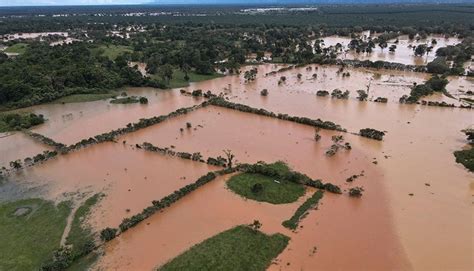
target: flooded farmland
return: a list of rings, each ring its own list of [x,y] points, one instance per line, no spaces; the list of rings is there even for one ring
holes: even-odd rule
[[[93,268],[100,270],[149,270],[163,264],[192,246],[233,226],[250,223],[256,218],[263,224],[262,231],[268,233],[282,232],[291,238],[289,245],[274,261],[268,270],[345,270],[355,266],[368,270],[428,270],[453,268],[466,271],[471,265],[473,243],[469,238],[472,233],[472,175],[454,161],[453,151],[465,147],[464,135],[458,131],[474,123],[472,111],[468,109],[399,104],[398,99],[409,92],[413,83],[422,83],[430,77],[422,73],[346,68],[350,77],[338,76],[339,67],[313,65],[265,76],[283,66],[267,64],[259,66],[256,81],[247,82],[240,76],[229,76],[191,84],[186,90],[200,89],[222,94],[231,101],[280,113],[332,121],[347,129],[349,133],[320,130],[321,140],[314,142],[314,127],[214,106],[209,106],[117,138],[115,143],[102,143],[61,156],[19,172],[13,179],[29,185],[33,182],[40,186],[46,198],[55,199],[67,197],[71,193],[102,193],[106,195],[94,209],[89,222],[97,232],[106,227],[116,227],[123,219],[139,212],[156,200],[191,182],[216,167],[138,149],[135,145],[147,142],[177,151],[200,152],[204,157],[224,155],[223,150],[231,150],[239,163],[285,161],[292,169],[338,185],[346,192],[342,196],[326,193],[317,209],[309,212],[294,233],[281,225],[310,194],[311,189],[294,204],[274,205],[246,200],[226,189],[227,176],[219,177],[162,212],[158,212],[136,227],[122,234],[103,248],[105,253]],[[139,119],[166,114],[179,108],[194,105],[204,100],[180,94],[179,90],[159,91],[149,88],[129,88],[127,94],[148,97],[149,105],[113,105],[106,101],[35,106],[26,110],[45,115],[48,121],[32,130],[66,144],[72,144],[86,138],[124,126]],[[465,91],[474,89],[472,79],[452,76],[446,90],[455,97],[462,96]],[[352,146],[352,150],[339,150],[332,158],[324,155],[331,146],[333,135],[342,135]],[[351,134],[368,127],[386,131],[385,139],[381,142]],[[343,100],[315,96],[318,90],[331,91],[336,88],[350,91],[349,99]],[[18,147],[27,155],[38,153],[42,147],[18,132],[17,137],[24,141]],[[362,186],[365,194],[360,198],[349,198],[346,193],[349,187]],[[356,90],[369,87],[369,102],[358,102]],[[460,105],[459,100],[443,95],[428,98]],[[346,178],[362,172],[364,176],[351,183],[346,182]],[[370,102],[378,97],[388,97],[388,103]],[[11,161],[15,153],[11,151],[3,160]],[[260,96],[261,89],[268,89],[268,96]],[[1,145],[6,151],[9,147],[2,137]],[[285,83],[278,83],[282,76],[286,77]]]
[[[407,65],[425,65],[436,58],[435,52],[439,48],[457,44],[462,42],[462,40],[456,37],[447,37],[440,35],[429,36],[424,39],[414,39],[410,40],[406,34],[394,39],[387,41],[387,48],[383,49],[377,46],[374,48],[372,53],[357,53],[353,50],[349,50],[348,46],[351,40],[351,37],[331,36],[321,38],[322,42],[322,47],[336,46],[336,44],[342,45],[343,51],[337,56],[341,59],[368,60],[375,62],[376,61],[384,61],[404,64]],[[423,56],[415,56],[414,51],[415,47],[422,44],[432,47],[432,51]],[[396,46],[395,52],[390,52],[388,47],[392,45]],[[362,38],[366,42],[368,33],[365,33]]]
[[[125,91],[131,95],[147,97],[149,101],[148,105],[134,104],[111,104],[109,100],[105,100],[83,103],[50,104],[46,105],[41,105],[28,109],[44,115],[48,120],[45,124],[37,127],[33,131],[44,135],[64,144],[73,144],[81,140],[119,128],[125,127],[129,123],[138,121],[141,118],[148,118],[160,115],[165,115],[181,107],[188,107],[193,105],[199,103],[199,99],[191,99],[181,96],[177,91],[160,91],[150,88],[130,88]]]

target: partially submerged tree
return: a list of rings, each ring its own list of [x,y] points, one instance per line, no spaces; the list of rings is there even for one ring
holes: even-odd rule
[[[231,152],[233,151],[226,149],[228,150],[223,150],[223,151],[227,158],[227,163],[228,161],[227,166],[228,168],[232,168],[233,164],[233,159],[234,161],[235,155]]]

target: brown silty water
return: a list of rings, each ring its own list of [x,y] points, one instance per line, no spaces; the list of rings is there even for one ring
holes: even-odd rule
[[[163,91],[151,88],[128,88],[127,93],[131,96],[146,96],[149,100],[149,104],[145,105],[137,104],[110,104],[109,100],[105,100],[83,103],[51,104],[40,105],[24,109],[22,111],[31,111],[42,114],[48,119],[45,123],[33,129],[33,131],[42,134],[67,145],[76,143],[84,139],[119,128],[125,127],[129,123],[136,122],[141,118],[149,118],[154,116],[167,114],[179,108],[192,106],[200,102],[199,99],[191,99],[182,96],[176,91]]]
[[[373,52],[369,54],[365,53],[357,53],[354,51],[348,50],[348,45],[352,39],[350,37],[332,36],[321,38],[324,42],[324,47],[334,46],[339,42],[343,47],[343,51],[339,54],[338,58],[343,59],[369,60],[374,62],[377,61],[383,61],[399,63],[409,65],[425,65],[436,58],[436,50],[442,47],[445,47],[449,45],[455,45],[462,42],[462,39],[455,37],[446,38],[441,35],[430,35],[425,39],[415,40],[417,39],[409,40],[407,35],[398,36],[399,43],[395,43],[396,38],[387,42],[388,47],[382,50],[376,43],[376,48],[373,48]],[[432,51],[422,56],[414,56],[414,47],[415,47],[421,44],[425,44],[433,47]],[[395,52],[390,52],[389,48],[392,44],[397,46]],[[435,39],[437,43],[432,45],[432,39]]]
[[[102,193],[106,195],[95,207],[89,222],[95,231],[99,231],[106,227],[117,227],[124,218],[140,212],[151,204],[152,200],[157,200],[192,182],[209,171],[218,169],[215,167],[158,154],[144,152],[122,143],[103,143],[53,159],[36,166],[21,171],[13,177],[17,182],[34,180],[36,186],[44,186],[45,198],[57,200],[75,193],[84,193],[89,196],[95,193]]]
[[[342,150],[333,157],[329,158],[325,157],[325,153],[332,143],[331,136],[340,133],[332,131],[321,131],[322,139],[318,142],[314,142],[314,129],[307,126],[217,107],[210,106],[199,110],[189,115],[184,115],[157,126],[144,129],[121,138],[133,144],[147,142],[160,146],[175,145],[178,150],[186,150],[190,152],[201,151],[205,157],[222,155],[222,149],[229,149],[233,151],[239,162],[275,161],[280,160],[287,162],[294,169],[305,173],[312,177],[339,184],[345,189],[349,187],[345,182],[346,178],[364,171],[364,176],[355,184],[363,186],[367,189],[367,195],[362,199],[352,199],[345,195],[332,195],[328,192],[322,201],[322,211],[311,211],[309,216],[304,219],[303,227],[294,233],[281,227],[281,223],[292,215],[291,210],[286,216],[271,219],[264,215],[258,215],[257,207],[246,208],[253,217],[263,222],[265,232],[270,227],[291,237],[290,246],[277,258],[278,263],[271,268],[283,268],[290,262],[289,269],[346,269],[352,266],[357,266],[364,269],[392,269],[409,268],[409,264],[398,240],[392,225],[386,193],[382,184],[383,178],[375,165],[371,163],[372,157],[365,154],[357,147],[350,151]],[[157,226],[147,228],[147,234],[135,233],[143,227],[124,234],[118,241],[107,247],[106,253],[99,266],[106,269],[123,267],[141,270],[147,270],[151,265],[159,265],[182,252],[195,243],[216,234],[225,229],[243,223],[248,223],[250,217],[246,216],[242,219],[239,215],[244,211],[239,209],[241,204],[235,203],[226,209],[226,216],[212,219],[212,225],[201,228],[194,224],[188,225],[186,216],[168,214],[175,211],[195,213],[191,210],[199,205],[218,206],[226,201],[227,194],[218,193],[219,197],[202,197],[203,203],[186,204],[182,201],[174,208],[152,217],[150,221],[160,220],[173,225],[179,229],[172,242],[166,234],[159,234],[165,230]],[[175,253],[164,252],[168,258],[138,251],[156,251],[161,243]],[[370,140],[344,133],[346,140],[356,146]],[[196,129],[186,129],[181,133],[180,128],[184,127],[186,122],[190,122]],[[314,256],[309,253],[315,245],[322,251]],[[343,261],[334,262],[334,255],[347,255]],[[185,240],[196,240],[196,242],[181,242],[181,232],[186,232]],[[236,219],[234,224],[227,224],[230,217]],[[294,212],[299,204],[295,204],[290,208]],[[190,231],[200,238],[188,236]],[[372,148],[378,149],[381,145],[376,143]],[[150,261],[149,265],[143,267],[142,263]],[[342,219],[353,223],[340,223]],[[142,255],[136,258],[133,251]],[[171,215],[175,219],[166,219]],[[262,205],[249,200],[253,204]],[[365,249],[361,250],[361,242]],[[200,189],[195,194],[200,195]],[[211,213],[215,211],[206,209]]]
[[[352,131],[367,127],[389,131],[383,142],[363,141],[360,149],[369,157],[376,157],[379,163],[377,167],[382,173],[385,181],[381,182],[388,194],[389,212],[393,214],[394,227],[414,269],[430,270],[437,269],[452,269],[469,270],[472,266],[472,241],[468,240],[472,233],[471,220],[472,212],[471,207],[472,197],[467,188],[473,181],[472,174],[468,173],[461,165],[455,163],[453,152],[466,146],[466,140],[460,130],[474,123],[474,118],[471,110],[410,105],[401,105],[391,101],[395,98],[409,92],[408,86],[385,86],[372,83],[369,96],[378,96],[389,97],[389,104],[356,101],[352,92],[350,100],[335,100],[328,98],[319,98],[314,95],[315,90],[334,87],[356,89],[360,88],[365,82],[363,75],[355,76],[357,72],[351,70],[351,77],[344,79],[333,76],[320,83],[312,83],[308,80],[299,84],[296,76],[298,72],[303,74],[303,78],[309,78],[314,71],[306,71],[304,67],[264,78],[263,75],[276,67],[265,65],[259,67],[259,76],[255,82],[247,83],[236,77],[229,79],[233,85],[227,90],[217,87],[217,80],[194,84],[190,88],[214,89],[228,93],[232,101],[243,103],[256,107],[261,107],[272,111],[333,121]],[[460,89],[465,91],[474,89],[471,80],[460,77],[452,78],[447,88],[451,94]],[[426,74],[402,72],[399,76],[409,82],[416,79],[422,81]],[[401,73],[394,71],[377,71],[385,77]],[[282,75],[288,78],[284,85],[278,86],[277,82]],[[269,91],[268,97],[261,97],[259,91],[266,87]]]
[[[371,270],[390,269],[453,269],[470,270],[472,247],[471,192],[466,188],[472,181],[472,176],[453,160],[452,152],[465,146],[465,140],[459,130],[474,122],[471,110],[403,105],[396,103],[401,95],[409,93],[409,85],[427,80],[427,75],[420,73],[350,69],[350,78],[335,75],[338,68],[329,66],[306,71],[304,67],[264,78],[263,74],[282,66],[260,65],[256,82],[246,83],[236,75],[193,84],[187,90],[200,89],[227,93],[231,100],[279,112],[334,121],[353,132],[366,127],[389,131],[382,143],[350,135],[344,135],[355,148],[350,152],[342,151],[328,159],[323,154],[330,145],[329,137],[333,132],[322,131],[323,140],[316,144],[312,139],[314,131],[307,126],[211,107],[197,111],[123,137],[129,143],[149,141],[159,146],[176,145],[179,151],[199,151],[207,155],[221,155],[224,148],[232,149],[240,161],[247,162],[284,160],[294,168],[313,177],[340,184],[349,176],[365,169],[365,176],[357,180],[354,185],[363,185],[366,191],[361,199],[326,194],[318,211],[313,211],[302,223],[303,227],[295,235],[280,226],[281,221],[290,217],[299,204],[294,204],[284,217],[265,218],[263,230],[274,229],[293,237],[289,247],[278,258],[279,264],[270,268],[290,268],[345,269],[357,266]],[[145,180],[146,175],[158,178],[168,170],[168,159],[180,160],[171,158],[154,158],[161,155],[132,149],[121,144],[108,143],[79,151],[47,162],[26,171],[24,178],[37,178],[39,183],[50,185],[50,197],[60,197],[65,193],[79,190],[92,192],[105,191],[108,195],[90,221],[97,230],[105,226],[117,226],[123,217],[134,214],[158,197]],[[52,121],[34,130],[64,143],[75,143],[81,139],[124,126],[129,122],[157,114],[166,114],[184,105],[191,105],[201,101],[179,95],[178,90],[163,92],[147,89],[136,89],[134,95],[151,96],[158,95],[155,106],[151,97],[149,106],[131,105],[110,105],[103,101],[80,104],[39,106],[27,109],[44,115]],[[215,217],[215,228],[190,229],[178,244],[165,246],[172,250],[161,259],[149,250],[145,255],[147,266],[154,266],[179,254],[190,246],[234,225],[248,222],[249,216],[226,218],[219,213]],[[124,242],[107,248],[108,253],[101,263],[107,263],[111,259],[120,259],[123,251],[131,252],[139,245],[149,248],[155,244],[139,241],[153,237],[139,233],[146,222],[120,237],[133,239],[137,234],[137,242],[129,246]],[[316,97],[314,93],[320,89],[330,90],[334,88],[351,89],[351,99],[342,101]],[[355,90],[364,88],[373,77],[369,94],[371,98],[381,96],[390,98],[388,104],[355,101]],[[472,89],[472,82],[464,78],[452,78],[447,90],[452,93]],[[168,223],[169,229],[184,227],[179,220],[172,221],[163,219],[158,213],[150,219]],[[183,203],[188,197],[171,208],[178,208],[179,212],[196,213],[196,209]],[[180,180],[181,170],[196,163],[184,161],[188,163],[172,167],[176,172],[173,178]],[[160,234],[162,228],[158,227],[155,238],[163,238],[160,244],[170,244],[168,237]],[[205,168],[185,180],[192,181],[209,170]],[[188,120],[194,128],[180,133],[178,128],[183,128]],[[124,264],[140,264],[136,258],[128,257]],[[176,187],[164,185],[163,195],[172,192]],[[126,173],[125,169],[140,168],[144,173]],[[269,97],[260,97],[260,91],[263,87],[269,90]],[[287,76],[287,82],[279,86],[277,82],[282,75]],[[240,206],[227,212],[243,213]],[[117,178],[107,178],[112,171],[118,173]],[[62,120],[66,116],[72,111],[73,119]],[[296,73],[303,73],[303,81],[296,78]],[[315,71],[318,75],[318,80],[310,80]],[[316,245],[317,251],[313,256],[309,253]],[[131,191],[138,191],[132,197],[127,196]],[[182,187],[183,183],[172,182],[177,187]],[[129,190],[132,183],[140,187]],[[374,157],[378,162],[377,166],[371,163]],[[158,163],[162,170],[154,171]],[[198,198],[200,190],[192,194]],[[335,255],[345,255],[334,260]],[[124,197],[131,201],[119,201]],[[154,164],[155,159],[164,160]]]
[[[31,157],[40,153],[46,150],[53,150],[49,146],[39,143],[35,141],[28,136],[20,132],[13,132],[9,133],[0,133],[0,168],[3,167],[9,168],[9,162],[19,159],[23,160],[24,158]]]

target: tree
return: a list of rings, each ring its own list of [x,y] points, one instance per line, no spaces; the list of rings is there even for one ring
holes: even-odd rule
[[[430,73],[443,74],[449,71],[450,69],[446,62],[444,57],[437,57],[432,61],[427,64],[427,71]]]
[[[367,100],[368,96],[369,95],[365,92],[367,91],[361,90],[357,90],[357,92],[359,95],[358,97],[359,101],[363,101]]]
[[[426,53],[427,49],[427,46],[425,44],[421,44],[417,46],[416,47],[414,51],[415,55],[416,56],[422,56]]]
[[[22,167],[21,162],[20,160],[14,160],[16,161],[11,161],[10,163],[10,167],[15,168],[13,169],[18,169]]]
[[[228,163],[227,164],[228,168],[232,168],[233,164],[233,160],[235,157],[235,156],[232,152],[231,150],[223,150],[223,151],[227,158]]]
[[[397,47],[395,44],[393,44],[389,47],[389,51],[391,52],[395,52],[395,51]]]
[[[106,227],[108,228],[103,229],[100,234],[100,237],[102,241],[109,241],[115,238],[117,230],[118,229],[112,228]]]
[[[256,232],[260,229],[262,225],[259,220],[254,220],[252,224],[249,225],[249,226],[252,230]]]
[[[159,67],[158,72],[159,77],[168,85],[170,80],[172,79],[173,73],[173,69],[171,65],[167,64],[163,65],[164,66]]]

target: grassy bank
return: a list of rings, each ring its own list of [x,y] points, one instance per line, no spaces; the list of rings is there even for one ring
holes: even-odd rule
[[[43,262],[51,258],[53,251],[59,247],[62,234],[66,225],[67,218],[71,210],[69,202],[64,202],[56,206],[52,202],[39,199],[29,199],[6,203],[0,205],[0,270],[37,270]],[[21,210],[26,213],[20,214]]]
[[[296,229],[300,220],[304,217],[308,210],[317,204],[322,197],[323,196],[323,192],[322,190],[318,190],[297,209],[295,213],[290,219],[283,222],[282,225],[290,229]]]
[[[258,201],[271,203],[274,204],[281,204],[294,202],[305,193],[305,189],[303,185],[272,177],[265,176],[260,174],[247,173],[244,173],[231,177],[227,184],[228,187],[234,192],[246,198]]]
[[[469,148],[471,149],[456,151],[455,150],[454,154],[456,158],[456,162],[461,164],[465,166],[469,171],[474,172],[474,147]]]
[[[238,226],[208,239],[190,249],[158,269],[163,271],[170,270],[243,270],[247,271],[258,270],[265,270],[271,263],[272,259],[278,256],[288,244],[289,238],[281,234],[267,235],[259,231],[256,231],[246,226]]]
[[[95,195],[87,199],[84,204],[77,209],[75,214],[71,225],[71,229],[68,236],[66,240],[66,244],[72,246],[73,254],[82,255],[84,251],[89,251],[94,245],[94,239],[92,230],[84,223],[90,213],[91,209],[99,200],[101,196],[100,194],[95,194]]]

